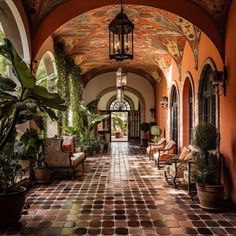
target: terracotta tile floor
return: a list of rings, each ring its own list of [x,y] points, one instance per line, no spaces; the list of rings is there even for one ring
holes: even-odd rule
[[[138,154],[137,149],[132,148],[130,153],[127,143],[113,143],[109,154],[86,159],[86,172],[82,180],[70,181],[59,181],[46,185],[36,185],[29,190],[27,201],[30,205],[29,214],[22,216],[20,223],[7,229],[0,229],[0,234],[11,235],[102,235],[208,235],[236,235],[236,213],[226,208],[222,213],[208,213],[199,208],[198,202],[190,199],[185,190],[176,190],[165,182],[162,171],[158,171],[146,155]]]

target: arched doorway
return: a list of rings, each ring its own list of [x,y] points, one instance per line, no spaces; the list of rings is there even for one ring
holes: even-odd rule
[[[111,119],[111,141],[122,142],[120,141],[126,142],[128,141],[129,121],[129,115],[130,107],[131,107],[128,101],[125,98],[123,101],[119,101],[116,99],[110,103],[109,111],[110,109]]]
[[[175,86],[173,86],[171,94],[171,105],[170,109],[171,117],[171,139],[175,141],[176,143],[177,150],[178,148],[178,99],[177,90]]]

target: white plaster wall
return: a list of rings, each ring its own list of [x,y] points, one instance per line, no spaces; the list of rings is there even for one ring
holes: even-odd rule
[[[138,75],[132,73],[128,73],[127,78],[127,86],[136,90],[142,95],[145,101],[145,105],[146,111],[145,109],[146,121],[148,122],[152,121],[151,112],[150,114],[150,109],[154,107],[154,91],[151,85],[145,78]],[[84,89],[84,103],[87,104],[92,101],[96,99],[99,93],[103,91],[104,89],[112,87],[116,85],[116,73],[114,72],[108,72],[95,77],[91,80],[88,83]]]

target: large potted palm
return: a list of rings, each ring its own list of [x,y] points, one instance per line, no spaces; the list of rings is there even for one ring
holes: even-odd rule
[[[65,110],[64,100],[60,98],[58,94],[54,93],[50,93],[43,87],[36,85],[36,80],[26,64],[19,56],[9,40],[5,39],[5,44],[0,45],[0,54],[9,60],[12,64],[15,78],[4,78],[0,76],[0,210],[0,224],[2,225],[14,223],[20,219],[20,217],[25,198],[25,190],[19,184],[19,178],[23,173],[20,165],[19,164],[19,156],[17,155],[14,147],[16,142],[16,126],[29,120],[34,120],[38,126],[42,126],[41,116],[39,116],[39,112],[47,112],[52,119],[57,119],[55,112],[51,109]]]
[[[194,165],[192,176],[195,180],[197,184],[197,192],[201,207],[206,210],[217,210],[221,209],[223,201],[224,195],[224,187],[221,183],[221,167],[222,153],[221,155],[218,148],[219,146],[219,134],[215,126],[211,124],[202,123],[198,125],[195,129],[194,139],[194,143],[198,150],[193,153]]]

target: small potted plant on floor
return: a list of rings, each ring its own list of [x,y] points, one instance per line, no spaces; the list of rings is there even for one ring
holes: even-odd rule
[[[33,167],[41,146],[42,144],[42,138],[41,140],[37,130],[33,128],[29,128],[31,129],[27,129],[24,133],[20,138],[20,143],[23,147],[23,151],[21,155],[20,163],[25,170],[29,170],[29,177],[31,181],[33,177]]]
[[[143,131],[142,140],[141,138],[142,144],[142,146],[147,147],[148,145],[148,133],[150,130],[150,128],[149,123],[145,122],[144,122],[140,124],[140,130]]]
[[[194,143],[198,150],[193,153],[194,165],[192,175],[195,180],[197,184],[197,192],[201,207],[206,210],[217,210],[221,209],[223,201],[224,195],[224,187],[221,183],[221,164],[222,154],[220,154],[218,149],[219,145],[219,134],[215,126],[211,124],[200,124],[195,128]]]
[[[39,154],[38,152],[36,159],[34,167],[34,174],[35,180],[39,183],[46,183],[50,181],[50,171],[47,167],[47,165],[41,152]]]

